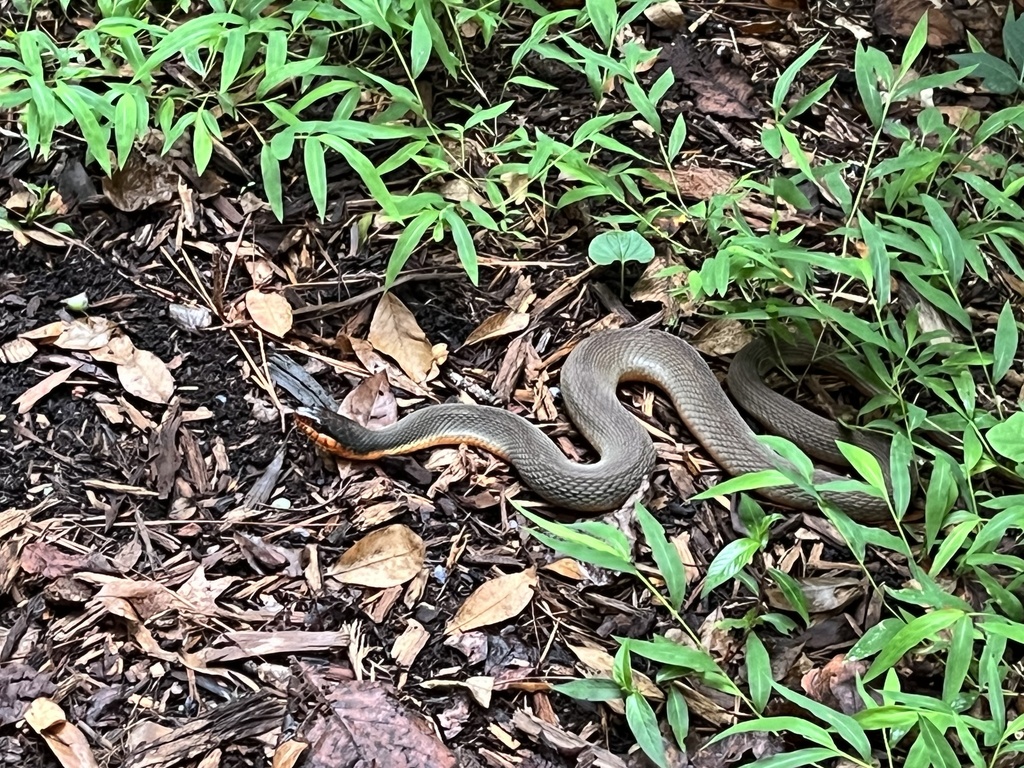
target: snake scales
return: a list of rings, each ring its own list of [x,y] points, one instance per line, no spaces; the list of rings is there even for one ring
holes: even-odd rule
[[[691,433],[727,473],[736,476],[776,467],[787,462],[761,443],[738,412],[699,353],[684,340],[662,331],[636,327],[601,332],[582,341],[566,359],[559,378],[567,414],[600,457],[595,463],[583,464],[570,461],[536,425],[504,409],[480,405],[440,404],[420,408],[384,429],[370,430],[336,413],[337,405],[307,373],[289,359],[277,355],[270,360],[275,381],[303,404],[297,417],[300,428],[332,452],[353,459],[373,459],[442,444],[466,443],[482,447],[512,464],[527,485],[555,505],[588,513],[621,507],[647,481],[655,463],[655,449],[648,433],[617,399],[618,383],[643,380],[666,392]],[[763,383],[763,375],[777,360],[766,342],[755,341],[736,355],[728,373],[728,386],[734,398],[767,429],[798,444],[810,456],[834,464],[846,464],[835,445],[836,439],[859,445],[878,459],[888,484],[889,442],[869,433],[847,430],[776,393]],[[822,496],[856,520],[871,523],[891,518],[886,500],[855,491],[825,491]],[[789,508],[817,509],[815,499],[794,485],[760,489],[759,494]],[[813,349],[799,343],[783,352],[786,364],[805,365],[812,362]],[[814,485],[849,478],[816,468]]]

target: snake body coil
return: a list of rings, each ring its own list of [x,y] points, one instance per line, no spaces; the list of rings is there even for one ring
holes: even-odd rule
[[[617,387],[620,382],[641,381],[655,385],[667,393],[691,433],[728,474],[735,476],[788,465],[784,459],[761,443],[742,418],[697,350],[681,339],[664,332],[639,327],[601,332],[581,342],[566,359],[559,379],[569,417],[600,457],[594,464],[572,463],[540,429],[525,419],[497,407],[443,403],[420,408],[384,429],[371,430],[337,414],[333,400],[299,367],[297,373],[281,361],[273,360],[275,380],[304,404],[299,421],[313,437],[326,436],[331,452],[353,459],[373,459],[442,444],[466,443],[481,447],[512,464],[526,484],[553,504],[569,509],[593,513],[621,507],[647,482],[655,461],[655,450],[649,434],[618,400]],[[763,383],[762,375],[774,360],[767,346],[756,341],[738,354],[729,373],[730,390],[739,402],[767,428],[799,444],[811,456],[836,463],[846,463],[834,444],[837,439],[858,444],[876,456],[888,478],[888,444],[868,434],[847,431],[774,392]],[[834,491],[822,495],[857,521],[874,522],[890,518],[886,500],[858,492]],[[816,500],[794,485],[758,490],[761,495],[793,509],[816,509]],[[808,350],[797,345],[785,358],[796,365],[810,362]],[[815,485],[849,478],[816,469]]]

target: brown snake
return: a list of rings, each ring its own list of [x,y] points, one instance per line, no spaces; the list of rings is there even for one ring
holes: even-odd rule
[[[536,425],[504,409],[482,405],[440,404],[420,408],[384,429],[370,430],[336,413],[337,405],[301,367],[284,357],[271,358],[274,380],[306,406],[296,415],[299,428],[330,452],[352,459],[369,460],[443,444],[471,443],[512,463],[527,486],[557,506],[591,513],[619,508],[648,481],[655,462],[655,447],[643,426],[617,399],[617,385],[627,381],[647,381],[666,392],[689,430],[726,472],[735,476],[787,465],[784,459],[760,442],[731,402],[701,355],[688,342],[662,331],[638,327],[601,332],[581,342],[566,359],[560,374],[561,391],[569,417],[601,458],[590,464],[572,463]],[[727,376],[732,396],[767,429],[798,444],[812,457],[835,464],[847,464],[835,445],[837,439],[859,445],[877,457],[889,484],[889,443],[877,436],[843,428],[776,393],[764,384],[763,376],[777,359],[767,344],[757,340],[737,354]],[[823,497],[859,522],[876,522],[891,519],[886,500],[855,491],[825,491]],[[794,485],[760,489],[762,496],[793,509],[817,509],[815,499]],[[798,344],[784,351],[785,362],[794,366],[812,363],[813,348]],[[849,478],[816,468],[814,485]]]

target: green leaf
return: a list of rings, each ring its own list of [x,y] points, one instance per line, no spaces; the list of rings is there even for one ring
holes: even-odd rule
[[[951,284],[955,286],[959,284],[963,274],[965,263],[964,245],[961,236],[954,223],[940,203],[934,198],[929,195],[921,195],[920,200],[928,215],[929,221],[941,240],[941,255],[943,259],[943,266],[948,273]]]
[[[325,156],[325,149],[319,138],[315,136],[308,136],[304,143],[304,163],[308,186],[321,222],[325,221],[327,198],[327,178]]]
[[[887,498],[887,489],[883,472],[879,460],[873,454],[858,446],[837,440],[837,447],[847,460],[852,468],[874,488]]]
[[[413,251],[419,244],[425,232],[437,222],[440,216],[440,211],[429,209],[418,214],[399,237],[392,252],[387,265],[385,275],[385,288],[389,288],[398,276]]]
[[[707,747],[723,739],[742,733],[772,733],[789,732],[801,736],[814,743],[831,750],[830,755],[834,757],[842,755],[828,731],[816,724],[800,718],[791,716],[779,716],[775,717],[765,717],[736,724],[719,733],[708,742]]]
[[[889,303],[891,296],[891,285],[890,256],[880,230],[877,225],[866,217],[861,210],[857,214],[861,232],[868,251],[868,259],[871,266],[873,292],[876,299],[875,306],[881,311]]]
[[[639,501],[634,508],[646,542],[651,549],[652,555],[662,577],[665,581],[669,596],[669,602],[676,611],[680,610],[686,591],[685,569],[677,549],[667,538],[664,529],[660,523]]]
[[[1024,413],[1019,411],[1011,414],[1008,419],[992,427],[986,434],[986,440],[995,452],[1017,463],[1024,462]]]
[[[380,176],[374,163],[369,160],[366,156],[347,141],[337,136],[326,134],[318,136],[319,141],[329,146],[341,154],[348,164],[360,177],[375,201],[379,204],[387,215],[397,219],[402,218],[397,212],[393,195],[388,190]]]
[[[796,77],[824,43],[826,38],[821,37],[788,66],[784,72],[780,75],[774,87],[771,101],[773,113],[776,120],[781,120],[784,104],[794,81]]]
[[[928,14],[927,10],[918,20],[910,37],[904,48],[901,60],[901,64],[899,72],[899,78],[902,79],[911,69],[927,43],[928,33]]]
[[[788,485],[792,484],[791,480],[777,470],[760,470],[762,471],[748,473],[717,484],[691,497],[693,501],[709,499],[718,496],[747,491]]]
[[[205,171],[212,157],[213,145],[212,138],[208,129],[207,124],[203,118],[206,110],[199,108],[193,126],[193,157],[197,173],[201,176]]]
[[[222,61],[221,66],[220,91],[223,95],[228,93],[238,73],[245,54],[247,35],[247,27],[237,27],[228,31],[226,35]]]
[[[774,688],[780,695],[808,711],[816,717],[829,724],[837,734],[853,747],[861,758],[866,761],[870,760],[872,753],[872,748],[869,740],[862,726],[852,717],[828,707],[821,703],[779,684],[775,684]]]
[[[271,151],[270,144],[264,143],[261,148],[260,159],[261,176],[265,192],[272,211],[280,223],[283,219],[283,193],[280,170],[280,164]]]
[[[715,557],[708,568],[701,594],[703,597],[722,584],[736,575],[752,562],[754,556],[760,548],[758,542],[749,538],[741,538],[727,544]]]
[[[671,163],[677,158],[687,137],[687,124],[684,116],[681,114],[677,116],[670,132],[668,144],[668,161]]]
[[[805,626],[810,626],[810,620],[807,601],[799,582],[789,574],[774,568],[770,568],[769,573],[776,584],[792,610],[796,611],[804,621]]]
[[[1004,636],[989,635],[980,657],[978,665],[979,681],[980,685],[985,692],[985,698],[988,704],[990,718],[998,732],[1004,731],[1006,721],[1006,715],[1005,702],[1002,689],[1005,668],[1003,664],[1007,640]]]
[[[892,640],[907,624],[902,620],[897,618],[887,618],[868,628],[864,634],[855,644],[847,654],[847,658],[851,660],[863,659],[873,655],[889,644]]]
[[[619,685],[621,690],[628,694],[635,690],[631,665],[631,656],[629,650],[630,639],[625,639],[620,645],[613,660],[612,673],[613,680]]]
[[[616,0],[586,0],[585,8],[595,31],[606,50],[611,48],[617,28],[618,15]]]
[[[618,683],[608,678],[587,678],[553,686],[553,690],[579,700],[599,702],[604,701],[621,700],[624,694]]]
[[[1010,64],[986,52],[974,52],[962,54],[954,54],[949,57],[963,69],[970,67],[974,67],[972,75],[982,80],[984,88],[993,93],[1004,95],[1009,95],[1015,93],[1019,87],[1018,75]]]
[[[640,748],[649,759],[661,768],[668,768],[668,762],[663,741],[658,726],[657,718],[649,702],[640,693],[632,693],[626,699],[626,720]]]
[[[1019,348],[1019,333],[1011,304],[1007,301],[1003,306],[998,319],[994,343],[993,382],[1000,382],[1012,365]]]
[[[858,41],[856,49],[854,69],[859,94],[872,125],[877,128],[881,127],[885,113],[879,88],[878,80],[881,78],[883,87],[888,88],[891,84],[891,66],[883,53],[873,48],[864,48]]]
[[[654,259],[655,252],[653,246],[641,235],[635,231],[624,232],[616,230],[608,232],[601,233],[591,241],[588,250],[588,255],[595,264],[625,263],[631,261],[647,263]]]
[[[473,238],[466,224],[454,207],[447,207],[444,212],[444,218],[453,236],[460,262],[475,287],[479,284],[479,267],[476,248]]]
[[[689,712],[686,700],[676,685],[670,684],[667,695],[666,710],[666,716],[678,748],[683,751],[686,747],[686,740],[689,730]]]
[[[429,10],[429,3],[418,3],[413,23],[411,39],[411,73],[413,78],[419,77],[429,61],[432,45],[429,27],[427,21],[427,14]],[[425,14],[423,5],[428,6]]]
[[[101,127],[92,108],[88,105],[82,96],[76,89],[80,86],[70,86],[59,80],[54,87],[54,93],[74,117],[88,146],[89,152],[109,177],[112,171],[108,149],[108,131]]]
[[[947,657],[945,674],[943,678],[942,700],[952,707],[956,704],[973,658],[973,643],[974,627],[973,620],[968,616],[964,616],[955,625],[952,632],[952,639]]]
[[[762,713],[767,704],[773,685],[773,681],[770,657],[763,643],[752,631],[746,637],[745,658],[748,684],[752,701],[757,712]]]
[[[118,167],[123,167],[132,150],[135,139],[138,134],[138,107],[132,93],[127,91],[118,98],[115,107],[114,129],[117,159]]]
[[[945,608],[915,618],[893,636],[887,646],[883,648],[864,676],[864,681],[868,682],[889,669],[909,651],[927,639],[934,638],[938,632],[958,621],[965,615],[961,610]]]
[[[465,126],[466,130],[480,124],[495,119],[505,113],[515,102],[514,100],[508,100],[476,112],[467,119]]]
[[[746,768],[800,768],[801,766],[818,765],[834,760],[841,755],[835,750],[817,747],[815,748],[806,748],[765,757],[746,764]]]

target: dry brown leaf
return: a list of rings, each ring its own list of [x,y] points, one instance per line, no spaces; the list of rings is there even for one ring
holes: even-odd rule
[[[722,319],[712,321],[705,325],[693,339],[691,343],[700,351],[707,355],[718,357],[735,354],[752,341],[752,336],[743,324],[737,320]]]
[[[0,363],[15,364],[23,362],[31,358],[37,350],[37,347],[29,340],[22,338],[16,338],[0,346]]]
[[[44,326],[19,334],[20,338],[28,339],[43,344],[51,343],[56,339],[60,337],[67,325],[64,321],[55,321]]]
[[[161,404],[168,403],[174,391],[175,380],[164,362],[154,354],[146,350],[136,350],[129,362],[117,366],[118,378],[126,391],[149,402]]]
[[[645,17],[655,26],[664,29],[682,29],[687,25],[685,14],[678,0],[665,0],[651,5],[644,10]]]
[[[490,339],[523,331],[529,324],[531,316],[527,313],[503,310],[487,318],[472,331],[464,342],[464,346],[469,346]]]
[[[683,198],[690,200],[708,200],[712,195],[728,193],[739,180],[728,171],[718,168],[691,166],[673,168],[671,175],[666,170],[655,168],[650,169],[651,173],[666,182],[675,184]]]
[[[496,578],[481,585],[464,602],[446,628],[446,634],[463,632],[504,621],[518,615],[532,600],[537,582],[536,568],[532,567],[524,571]]]
[[[562,577],[576,581],[582,581],[589,578],[585,568],[579,561],[571,558],[561,558],[543,566],[543,569],[552,572],[556,573]]]
[[[283,337],[291,330],[293,323],[293,315],[291,306],[285,297],[278,293],[265,293],[253,288],[245,294],[245,304],[251,318],[261,329],[277,337]]]
[[[111,363],[119,365],[130,364],[136,349],[132,341],[126,336],[121,335],[110,339],[109,343],[102,347],[96,349],[91,352],[93,358],[98,361]]]
[[[98,764],[87,739],[78,727],[67,721],[64,711],[52,700],[45,698],[38,698],[32,702],[24,716],[27,724],[46,741],[47,745],[64,768],[95,768]]]
[[[813,614],[820,613],[830,613],[844,607],[864,594],[864,584],[860,579],[849,577],[839,577],[824,576],[820,577],[809,577],[797,580],[806,599],[808,611]],[[783,592],[775,587],[768,587],[765,592],[769,602],[773,607],[788,610],[794,610]]]
[[[14,401],[18,406],[18,413],[23,414],[29,411],[37,402],[66,381],[82,364],[76,363],[51,374],[28,389]]]
[[[877,32],[882,35],[889,35],[902,38],[909,38],[915,27],[925,13],[928,12],[928,27],[927,44],[933,47],[944,47],[963,41],[965,29],[963,24],[956,16],[953,8],[946,2],[935,3],[930,0],[878,0],[875,6],[873,18]]]
[[[435,361],[433,347],[407,307],[391,293],[385,293],[376,307],[371,322],[368,338],[374,348],[394,359],[405,373],[414,381],[421,384],[427,380]]]
[[[327,573],[344,583],[370,587],[384,588],[401,585],[413,578],[423,565],[425,556],[425,543],[409,526],[394,525],[373,532],[358,541],[348,550],[341,557]]]
[[[147,208],[174,200],[178,185],[178,174],[173,170],[171,157],[163,157],[158,154],[135,151],[130,154],[123,167],[114,171],[112,175],[101,180],[104,193],[114,206],[123,211],[128,212]]]
[[[277,745],[275,749],[272,761],[272,768],[292,768],[297,763],[299,758],[309,746],[306,742],[295,740],[289,740]]]
[[[117,329],[115,324],[105,318],[97,317],[88,317],[77,319],[68,324],[58,338],[54,341],[54,345],[63,349],[83,351],[89,351],[106,346]]]
[[[393,643],[390,654],[400,666],[410,667],[424,647],[429,639],[429,633],[422,624],[414,619],[410,619],[405,630]]]

